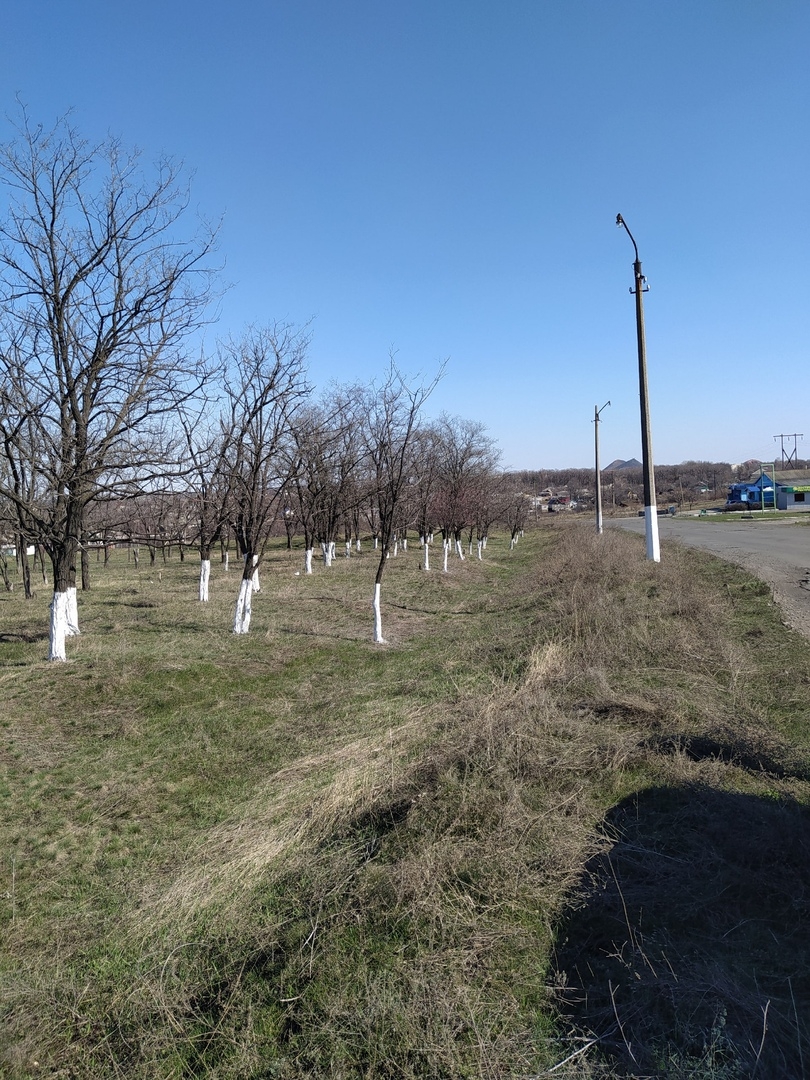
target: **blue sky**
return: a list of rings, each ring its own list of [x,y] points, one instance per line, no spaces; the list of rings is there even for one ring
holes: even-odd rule
[[[808,181],[810,177],[810,7],[805,0],[394,0],[137,0],[29,0],[4,6],[4,60],[0,74],[1,115],[14,115],[16,94],[46,126],[70,107],[77,127],[92,140],[112,132],[150,157],[169,152],[193,171],[193,203],[207,218],[221,219],[220,248],[228,288],[210,340],[268,320],[312,321],[311,374],[317,385],[375,377],[393,348],[403,369],[430,375],[446,357],[449,368],[428,407],[484,422],[510,468],[557,468],[592,464],[594,406],[610,400],[600,431],[602,460],[641,456],[631,242],[614,221],[620,211],[637,240],[650,289],[645,302],[654,459],[663,465],[694,459],[738,461],[780,453],[774,434],[800,432],[799,456],[810,456]]]

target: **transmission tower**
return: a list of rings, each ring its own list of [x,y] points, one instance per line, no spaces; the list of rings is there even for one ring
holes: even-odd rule
[[[781,461],[783,470],[789,467],[792,462],[796,466],[798,461],[797,454],[797,440],[804,437],[802,433],[794,433],[790,434],[781,434],[773,436],[774,440],[780,440],[781,448]],[[793,439],[793,448],[792,452],[786,453],[785,440],[787,440]]]

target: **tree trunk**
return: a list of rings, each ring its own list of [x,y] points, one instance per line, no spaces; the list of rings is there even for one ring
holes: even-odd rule
[[[17,548],[18,558],[24,589],[24,596],[27,601],[33,598],[30,567],[27,550],[27,538],[22,534],[20,534],[17,541]]]
[[[81,561],[81,587],[83,592],[90,590],[90,563],[88,546],[87,546],[86,538],[82,540],[80,557]]]
[[[78,634],[78,619],[76,601],[76,552],[77,542],[74,537],[69,537],[52,554],[54,586],[49,631],[49,660],[66,662],[66,637]]]
[[[378,566],[375,579],[374,596],[372,602],[372,607],[374,619],[373,638],[374,643],[385,644],[386,642],[382,634],[381,611],[381,583],[385,568],[388,555],[388,544],[383,542],[381,556]]]
[[[312,547],[308,547],[305,552],[305,575],[312,575],[312,561],[314,552]]]
[[[252,557],[249,564],[246,560],[244,573],[241,579],[235,612],[233,630],[233,634],[245,634],[249,632],[252,610],[252,598],[253,586]]]
[[[210,560],[210,548],[206,545],[201,545],[201,556],[199,586],[199,602],[208,602],[209,598],[209,588],[210,569],[211,565]]]
[[[381,615],[381,585],[378,581],[374,587],[374,597],[372,603],[372,607],[374,618],[374,623],[373,638],[374,642],[382,644],[386,643],[382,634]]]

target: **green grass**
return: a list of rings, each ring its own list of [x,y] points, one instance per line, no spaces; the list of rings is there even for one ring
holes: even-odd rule
[[[661,565],[646,564],[640,538],[554,520],[509,551],[506,538],[491,539],[485,557],[422,573],[418,547],[390,561],[383,584],[383,625],[389,646],[372,645],[370,605],[376,559],[371,549],[304,577],[301,553],[274,548],[265,567],[248,637],[229,634],[238,576],[214,565],[209,605],[197,603],[195,560],[136,567],[120,552],[80,598],[81,638],[68,641],[69,663],[47,664],[45,589],[28,604],[16,593],[0,596],[0,916],[3,922],[0,1072],[11,1077],[510,1077],[538,1075],[574,1054],[553,1076],[653,1075],[798,1077],[807,1051],[810,959],[800,929],[810,879],[800,857],[809,831],[808,644],[782,625],[767,588],[718,559],[664,544]],[[756,1053],[766,1007],[769,1027],[757,1065]]]

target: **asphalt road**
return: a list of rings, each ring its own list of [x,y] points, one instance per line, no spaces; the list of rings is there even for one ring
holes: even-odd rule
[[[693,547],[706,549],[729,561],[738,563],[771,585],[777,600],[782,606],[788,623],[810,637],[810,513],[806,521],[787,520],[775,522],[753,519],[718,521],[709,516],[698,518],[689,516],[659,517],[659,534],[662,541],[662,560],[666,557],[665,542],[674,539]],[[606,520],[608,524],[644,534],[645,523],[642,517]]]

